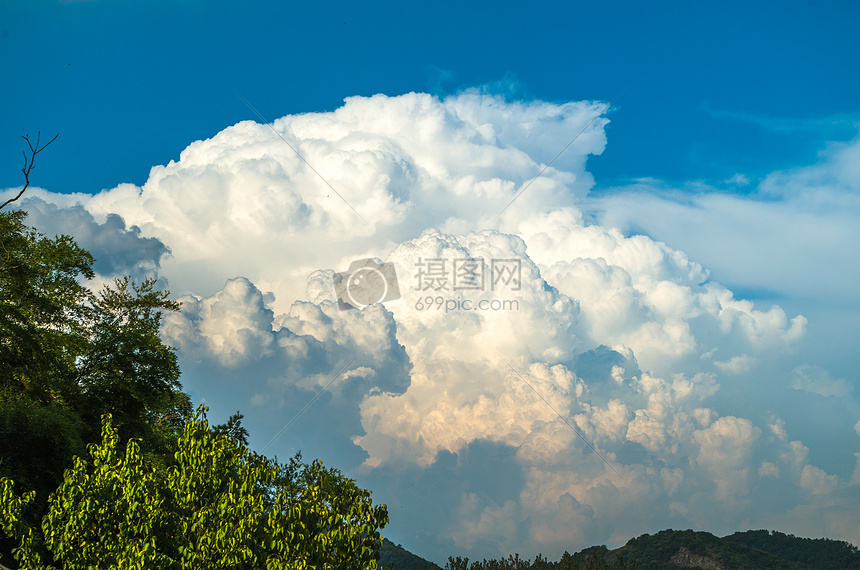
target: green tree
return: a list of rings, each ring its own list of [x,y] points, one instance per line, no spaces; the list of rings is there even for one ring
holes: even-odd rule
[[[124,439],[142,437],[148,452],[165,453],[191,411],[190,400],[181,390],[177,360],[173,350],[162,343],[159,333],[162,311],[180,308],[151,278],[138,285],[122,278],[95,295],[80,282],[93,277],[93,257],[67,236],[48,238],[24,224],[25,213],[18,211],[0,213],[0,435],[0,476],[9,476],[28,490],[37,490],[42,500],[55,488],[64,469],[71,465],[71,457],[85,453],[84,443],[98,440],[101,414],[112,413]]]
[[[23,514],[33,524],[46,513],[48,494],[60,484],[64,470],[72,465],[72,458],[86,453],[86,444],[100,440],[101,415],[111,413],[122,440],[139,437],[145,455],[155,460],[169,456],[191,409],[189,397],[181,390],[176,355],[159,337],[162,312],[180,308],[151,279],[139,284],[120,278],[96,294],[84,285],[93,276],[93,256],[68,236],[47,237],[25,224],[26,212],[0,211],[0,476],[15,480],[18,490],[37,492]],[[31,149],[24,162],[25,185],[17,195],[0,205],[0,209],[20,198],[29,185],[36,154],[48,147],[24,137]],[[9,554],[9,543],[0,538],[0,554]]]
[[[165,468],[145,459],[136,440],[130,440],[123,450],[109,416],[104,416],[102,444],[90,446],[91,464],[78,458],[51,499],[39,533],[22,522],[21,512],[34,495],[14,496],[10,479],[0,481],[0,510],[5,531],[20,542],[15,556],[25,568],[47,569],[58,563],[63,569],[152,568],[175,569],[360,569],[375,570],[382,539],[378,531],[389,521],[385,505],[373,505],[370,492],[361,489],[334,469],[325,469],[318,461],[308,465],[292,462],[292,472],[249,450],[245,443],[211,429],[201,409],[195,417],[186,423],[171,465]],[[54,561],[50,561],[33,546],[41,539]]]
[[[229,417],[227,423],[213,426],[213,432],[220,435],[227,435],[247,445],[248,441],[249,432],[241,425],[241,421],[245,416],[238,411]]]
[[[174,349],[165,345],[160,338],[160,327],[163,310],[180,310],[180,303],[170,300],[168,291],[157,291],[155,279],[147,279],[141,284],[132,283],[128,277],[114,280],[113,286],[107,286],[91,300],[87,349],[76,357],[76,381],[79,388],[80,412],[86,425],[99,426],[101,414],[111,413],[123,440],[138,436],[152,452],[166,452],[173,438],[191,412],[190,399],[181,389],[179,381],[180,371]],[[97,438],[97,432],[90,435]]]

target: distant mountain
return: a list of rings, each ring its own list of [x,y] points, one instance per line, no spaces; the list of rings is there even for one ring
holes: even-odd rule
[[[740,532],[723,538],[724,541],[732,542],[763,551],[776,555],[785,560],[797,563],[804,567],[825,570],[846,570],[860,569],[860,549],[848,543],[824,538],[818,539],[803,538],[785,534],[775,531],[758,530],[754,531]]]
[[[634,561],[640,570],[672,570],[680,567],[701,568],[708,570],[839,570],[860,569],[860,552],[856,547],[845,542],[826,539],[808,539],[765,530],[741,532],[721,538],[706,532],[664,530],[654,535],[645,535],[632,539],[624,546],[608,553],[606,559],[609,563],[619,556],[629,563]]]
[[[646,534],[630,540],[622,547],[611,551],[603,547],[593,547],[584,551],[599,555],[611,565],[619,556],[629,563],[635,562],[639,570],[673,570],[679,568],[700,568],[711,570],[860,570],[860,550],[848,543],[824,538],[811,539],[762,530],[753,530],[719,538],[708,532],[695,532],[691,530],[665,530],[653,535]]]
[[[605,550],[602,557],[609,562],[620,556],[629,563],[636,563],[639,570],[675,570],[679,568],[701,568],[707,570],[801,570],[807,567],[796,564],[791,560],[782,558],[771,551],[763,550],[740,543],[727,540],[706,532],[665,530],[652,535],[646,534],[630,540],[621,548],[611,551]]]
[[[387,539],[383,539],[383,544],[380,550],[380,559],[378,565],[383,570],[441,570],[439,566],[420,557],[395,544]]]
[[[761,530],[740,532],[721,538],[707,532],[664,530],[653,535],[645,534],[614,550],[610,550],[603,546],[592,546],[571,556],[567,552],[559,562],[549,562],[544,559],[532,562],[512,558],[470,563],[463,559],[454,560],[456,570],[524,570],[529,568],[544,570],[560,570],[630,568],[641,570],[676,570],[680,568],[699,568],[705,570],[860,570],[860,549],[846,542],[827,539],[808,539],[773,531]],[[412,554],[388,541],[384,542],[380,564],[388,570],[412,570],[416,569],[439,570],[438,566]]]

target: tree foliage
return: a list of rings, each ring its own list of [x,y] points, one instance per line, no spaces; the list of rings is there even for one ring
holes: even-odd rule
[[[33,548],[40,538],[35,530],[22,523],[21,511],[34,496],[15,497],[10,479],[0,482],[0,505],[5,531],[20,541],[15,557],[27,568],[48,570],[55,563],[66,570],[114,568],[206,569],[375,569],[382,538],[378,532],[388,521],[386,507],[372,504],[371,495],[335,470],[324,468],[318,461],[306,466],[296,457],[287,468],[253,452],[238,440],[211,429],[201,409],[195,417],[186,423],[171,465],[165,468],[145,459],[135,439],[123,446],[109,416],[104,416],[102,444],[90,446],[91,463],[78,458],[51,499],[41,526],[42,537],[53,562]]]
[[[124,438],[140,436],[149,455],[164,455],[179,433],[183,420],[191,414],[190,400],[178,384],[179,371],[175,355],[158,337],[162,311],[179,308],[151,279],[138,284],[122,279],[94,294],[84,283],[94,278],[93,257],[69,236],[47,237],[25,224],[26,212],[4,211],[0,213],[0,476],[14,480],[20,490],[36,492],[23,514],[32,524],[46,512],[48,493],[57,487],[74,456],[86,453],[86,444],[99,440],[101,414],[112,413]],[[36,155],[57,139],[41,145],[39,136],[34,144],[25,136],[31,154],[24,153],[24,186],[16,196],[0,205],[1,209],[20,198],[29,185]],[[8,553],[9,542],[0,537],[0,556]]]
[[[93,294],[82,282],[93,277],[93,257],[67,236],[49,238],[24,224],[25,212],[0,212],[0,475],[14,479],[23,490],[37,490],[37,503],[43,503],[75,456],[85,453],[85,443],[98,441],[101,414],[112,413],[123,438],[140,437],[147,452],[165,454],[191,410],[189,397],[181,389],[176,355],[158,337],[162,312],[180,308],[149,278],[139,285],[123,278]]]

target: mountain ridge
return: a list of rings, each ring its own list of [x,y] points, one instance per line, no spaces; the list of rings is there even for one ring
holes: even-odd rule
[[[670,570],[681,568],[699,568],[705,570],[860,570],[860,549],[850,543],[826,538],[805,538],[777,531],[761,530],[750,530],[719,537],[704,531],[666,529],[655,534],[645,534],[630,539],[624,546],[611,550],[604,545],[587,547],[571,555],[566,552],[558,562],[552,562],[539,556],[533,561],[519,559],[518,555],[500,559],[469,562],[462,558],[450,558],[444,569],[451,570],[483,570],[487,568],[518,570],[536,569],[547,570],[571,570],[581,568],[607,569]],[[384,570],[443,570],[440,566],[428,561],[385,539],[380,555],[379,566]]]

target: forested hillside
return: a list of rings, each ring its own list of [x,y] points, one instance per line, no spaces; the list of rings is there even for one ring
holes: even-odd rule
[[[631,540],[618,549],[610,550],[603,546],[593,546],[571,554],[566,551],[558,561],[551,561],[539,556],[532,560],[522,559],[516,554],[496,560],[469,561],[466,557],[450,557],[444,570],[628,570],[676,570],[680,568],[701,568],[705,570],[845,570],[860,569],[860,549],[843,541],[802,538],[773,531],[761,530],[741,532],[721,538],[705,532],[665,530],[652,535],[646,534]],[[380,552],[388,570],[430,569],[436,567],[387,541]]]
[[[395,544],[389,540],[383,538],[383,542],[380,552],[379,566],[384,570],[441,570],[439,566],[420,557],[412,553],[405,549],[399,544]]]
[[[773,554],[784,560],[794,562],[806,567],[822,570],[835,570],[860,568],[860,554],[857,547],[842,541],[836,541],[824,538],[814,539],[804,538],[784,534],[776,531],[756,530],[755,531],[739,532],[723,538],[724,542],[732,542]]]

